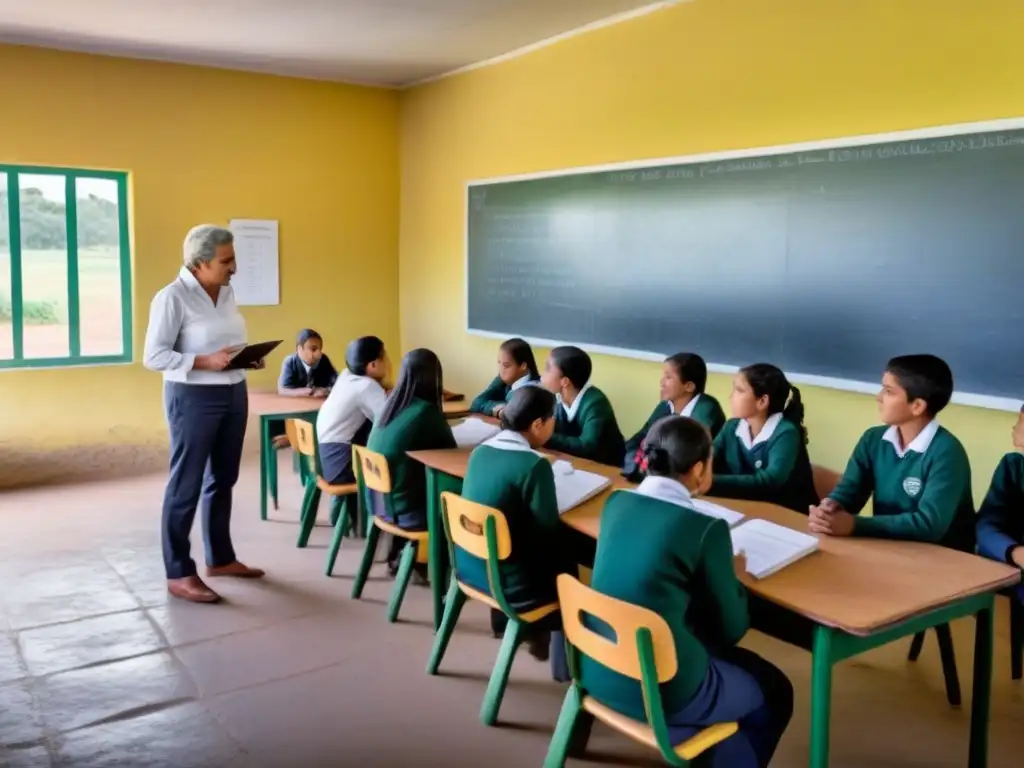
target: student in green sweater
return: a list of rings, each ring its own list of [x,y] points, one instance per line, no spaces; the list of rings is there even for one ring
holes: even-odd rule
[[[427,530],[426,474],[424,466],[408,457],[408,451],[456,448],[456,441],[442,408],[442,367],[436,355],[428,349],[414,349],[404,357],[398,379],[379,418],[375,423],[367,441],[367,448],[384,456],[387,460],[392,482],[391,507],[395,517],[389,515],[381,497],[374,493],[374,514],[405,530],[418,531]],[[404,541],[397,540],[392,542],[389,558],[389,569],[396,571]],[[423,569],[418,565],[418,572],[422,577]]]
[[[705,426],[687,417],[669,416],[655,423],[647,437],[647,476],[635,491],[614,492],[603,511],[591,587],[604,594],[652,610],[664,618],[674,635],[678,664],[677,675],[659,687],[674,741],[681,742],[697,729],[721,722],[738,721],[740,731],[713,749],[709,756],[714,768],[760,768],[768,765],[793,712],[793,687],[783,672],[756,654],[736,645],[749,628],[747,593],[736,574],[745,570],[743,554],[734,559],[729,529],[724,521],[699,513],[691,507],[693,497],[703,494],[712,484],[712,440]],[[639,721],[647,721],[640,684],[585,657],[581,659],[581,683],[588,693],[617,711]],[[591,622],[592,629],[603,634],[598,624]]]
[[[556,575],[574,570],[564,543],[568,529],[560,523],[554,476],[550,460],[538,452],[554,433],[555,396],[544,389],[533,386],[516,391],[501,414],[502,432],[476,448],[470,456],[461,496],[468,500],[500,510],[508,522],[512,554],[498,565],[505,596],[511,607],[521,614],[557,601]],[[484,560],[455,547],[455,569],[459,580],[486,594],[491,594]],[[556,612],[553,619],[534,624],[527,640],[531,655],[547,661],[551,630],[561,628]],[[504,630],[507,616],[495,609],[492,613],[492,628],[498,636]]]
[[[715,440],[714,449],[715,482],[710,495],[723,497],[771,502],[807,514],[810,506],[819,502],[814,488],[812,471],[806,446],[808,440],[803,421],[804,411],[799,390],[790,384],[781,370],[771,364],[759,363],[742,368],[735,376],[730,402],[734,418],[725,423]]]
[[[590,383],[592,363],[588,354],[581,349],[571,346],[562,346],[551,350],[540,383],[557,397],[555,433],[547,445],[553,450],[616,467],[622,467],[625,451],[624,440],[618,425],[610,402],[604,394]]]
[[[930,542],[973,553],[975,542],[975,519],[969,459],[960,441],[936,421],[936,416],[949,403],[954,389],[952,372],[946,362],[934,355],[920,354],[893,358],[887,365],[877,399],[883,425],[867,430],[857,445],[840,482],[821,504],[810,509],[810,530],[817,534],[843,536],[851,535]],[[873,495],[873,517],[857,516]]]
[[[1024,569],[1024,453],[1024,407],[1011,434],[1015,451],[1004,456],[994,473],[990,487],[979,511],[977,525],[978,553],[988,558]],[[1024,605],[1024,583],[1013,588],[1016,599]]]
[[[524,386],[536,385],[540,378],[532,349],[528,342],[518,337],[505,341],[499,348],[497,364],[497,375],[490,385],[473,400],[470,406],[471,412],[498,418],[514,392]]]
[[[707,427],[714,438],[718,434],[725,422],[725,415],[719,403],[713,396],[706,394],[707,370],[706,364],[702,357],[693,353],[677,353],[664,360],[660,384],[660,401],[642,427],[625,445],[626,456],[624,470],[626,476],[640,478],[645,460],[643,449],[643,440],[655,422],[668,415],[680,415],[690,417]]]

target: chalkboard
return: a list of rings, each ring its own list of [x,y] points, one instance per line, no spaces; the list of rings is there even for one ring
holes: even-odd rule
[[[660,356],[682,350],[697,351],[716,368],[769,360],[785,369],[796,380],[867,391],[876,386],[887,359],[899,353],[932,352],[952,365],[960,401],[1003,408],[1024,395],[1024,130],[1022,121],[1001,121],[999,130],[958,127],[906,134],[864,138],[722,156],[510,180],[471,182],[467,192],[467,323],[470,333],[512,335],[640,356]]]

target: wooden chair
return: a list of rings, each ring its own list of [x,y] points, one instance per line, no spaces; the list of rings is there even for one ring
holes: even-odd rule
[[[501,646],[485,695],[479,718],[486,725],[493,725],[496,721],[513,662],[527,626],[558,612],[558,602],[553,602],[521,614],[510,606],[505,596],[499,572],[499,562],[509,559],[512,549],[507,519],[499,510],[474,503],[450,492],[443,492],[441,496],[443,522],[449,545],[451,564],[455,564],[455,545],[485,561],[490,595],[483,593],[459,580],[453,567],[442,619],[427,668],[428,675],[436,674],[466,599],[472,598],[504,613],[510,619],[506,625]]]
[[[816,493],[820,499],[826,498],[837,486],[842,475],[838,472],[832,469],[816,464],[812,464],[813,483]]]
[[[736,722],[720,723],[704,728],[681,744],[672,744],[658,684],[672,680],[678,668],[674,637],[663,617],[647,609],[612,598],[595,591],[571,576],[563,574],[558,577],[557,585],[572,681],[566,694],[553,737],[544,764],[544,768],[562,768],[568,755],[580,756],[585,749],[592,724],[595,718],[630,738],[658,750],[667,763],[684,768],[703,753],[736,733],[740,728]],[[579,658],[580,654],[640,683],[649,724],[622,715],[586,693],[579,680]],[[583,624],[583,614],[602,620],[614,631],[614,640],[599,635]]]
[[[356,505],[358,488],[356,484],[331,485],[320,475],[315,426],[308,421],[297,419],[290,419],[285,422],[287,436],[292,445],[309,467],[305,475],[305,489],[300,516],[300,531],[296,547],[305,548],[316,522],[321,493],[326,493],[332,497],[332,521],[336,520],[333,540],[328,556],[327,575],[330,575],[350,516],[343,513],[344,508]]]
[[[426,562],[428,553],[428,531],[407,531],[372,514],[372,522],[367,532],[366,543],[362,559],[353,584],[352,599],[360,599],[366,581],[373,562],[381,531],[406,540],[388,607],[387,620],[392,623],[396,621],[413,570],[414,562]],[[391,498],[392,485],[388,463],[385,457],[364,447],[352,446],[359,495],[367,510],[373,510],[370,492],[380,493],[383,499],[386,512],[393,517]],[[348,514],[343,513],[337,525],[342,526]]]

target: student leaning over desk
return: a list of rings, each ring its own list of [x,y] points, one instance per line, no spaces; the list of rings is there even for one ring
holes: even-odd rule
[[[550,449],[615,467],[622,466],[625,452],[624,441],[611,404],[603,392],[591,384],[592,363],[588,354],[581,349],[571,346],[562,346],[551,350],[540,383],[557,396],[555,433],[548,444]]]
[[[756,654],[736,645],[749,628],[747,593],[735,572],[746,570],[742,555],[735,564],[729,530],[725,521],[701,514],[692,508],[692,498],[706,492],[712,484],[712,440],[706,428],[690,418],[672,415],[655,423],[647,437],[647,476],[635,491],[614,492],[604,507],[591,586],[600,593],[652,610],[665,619],[672,631],[679,665],[675,677],[659,686],[671,734],[677,742],[692,734],[692,729],[737,720],[740,731],[710,751],[712,768],[760,768],[768,765],[793,713],[793,687],[783,672]],[[582,686],[602,703],[634,719],[646,722],[646,709],[639,682],[623,676],[584,656],[580,666]],[[596,633],[605,634],[599,625],[590,626]]]
[[[819,505],[810,509],[810,529],[813,533],[841,536],[867,536],[937,543],[960,551],[973,552],[975,543],[975,519],[969,458],[959,440],[935,420],[951,399],[954,387],[952,373],[945,361],[933,355],[921,354],[893,358],[887,365],[877,399],[883,425],[867,430],[859,441],[837,487]],[[873,495],[873,517],[857,516]]]
[[[813,475],[806,446],[807,434],[803,422],[804,412],[799,390],[790,384],[781,370],[771,364],[759,363],[742,368],[734,378],[730,403],[734,418],[725,423],[715,440],[714,455],[715,482],[710,494],[721,497],[764,501],[781,505],[806,514],[810,505],[818,502],[813,483]]]
[[[497,375],[490,385],[473,400],[470,406],[470,412],[498,418],[515,391],[525,386],[535,385],[539,382],[540,377],[532,348],[525,340],[517,337],[506,340],[499,347],[497,366]]]

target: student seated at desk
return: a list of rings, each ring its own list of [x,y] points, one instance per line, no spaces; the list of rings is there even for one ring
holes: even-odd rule
[[[838,485],[820,505],[810,509],[810,529],[813,533],[840,536],[855,535],[936,543],[962,551],[974,552],[975,518],[971,487],[971,471],[967,454],[957,438],[937,423],[936,416],[949,403],[954,389],[952,371],[939,357],[924,354],[896,357],[888,362],[877,399],[883,425],[867,430],[858,443]],[[857,517],[873,494],[872,517]]]
[[[988,492],[978,513],[977,528],[978,553],[988,558],[1024,569],[1024,454],[1024,407],[1012,432],[1013,445],[1017,450],[1004,456],[996,469]],[[1014,593],[1019,601],[1024,605],[1024,584],[1014,587]]]
[[[714,439],[725,423],[725,415],[719,403],[713,396],[706,394],[707,368],[703,358],[693,353],[677,353],[664,360],[660,386],[661,402],[657,405],[644,425],[626,444],[625,474],[632,475],[640,472],[644,461],[643,450],[643,440],[655,422],[668,415],[680,415],[690,417],[707,427]]]
[[[809,507],[818,501],[814,488],[812,471],[806,447],[807,435],[803,422],[804,411],[799,390],[790,384],[781,370],[771,364],[759,363],[742,368],[735,376],[730,402],[734,418],[725,424],[715,439],[714,448],[715,481],[710,495],[728,498],[755,500],[773,503],[807,514]]]
[[[397,381],[378,420],[374,424],[367,442],[367,448],[384,456],[387,461],[391,477],[392,491],[390,496],[394,519],[388,515],[381,499],[374,494],[374,514],[403,529],[417,531],[427,530],[426,471],[424,465],[408,457],[408,451],[456,448],[457,443],[442,408],[443,374],[441,364],[435,353],[423,348],[413,350],[404,356]],[[397,571],[399,556],[405,541],[394,539],[389,556],[389,566],[393,574]],[[422,578],[423,570],[417,563],[417,571]]]
[[[338,374],[328,356],[323,353],[323,340],[319,333],[309,328],[302,330],[298,335],[295,352],[284,359],[278,382],[278,394],[283,396],[302,397],[326,397],[335,383]]]
[[[356,482],[352,464],[352,445],[365,446],[374,422],[379,418],[388,400],[382,383],[389,373],[389,360],[382,340],[372,335],[351,341],[346,351],[346,369],[338,376],[332,389],[318,415],[316,422],[319,454],[323,476],[329,484],[350,484]]]
[[[513,394],[522,387],[537,384],[540,378],[532,349],[528,342],[520,338],[513,338],[506,341],[499,347],[497,376],[484,391],[473,400],[469,411],[498,418]]]
[[[675,640],[678,668],[675,676],[659,686],[670,730],[700,728],[721,722],[738,721],[740,731],[710,751],[710,765],[719,768],[758,768],[768,765],[793,713],[793,687],[784,673],[756,654],[736,645],[747,631],[749,621],[747,593],[735,574],[746,570],[742,555],[735,559],[727,523],[692,510],[691,499],[706,492],[712,485],[712,440],[705,426],[687,417],[669,416],[655,423],[647,437],[647,476],[635,491],[615,491],[603,509],[591,588],[604,594],[655,612],[667,621]],[[584,656],[581,660],[581,684],[598,701],[635,720],[646,722],[645,705],[639,682],[623,676]],[[601,634],[600,626],[590,620],[591,628]]]
[[[604,394],[590,383],[592,363],[588,354],[577,347],[563,346],[551,350],[541,380],[542,385],[557,396],[555,433],[547,445],[550,449],[615,467],[622,467],[625,452],[624,441],[610,402]]]
[[[554,475],[550,460],[536,451],[548,442],[555,429],[554,411],[556,403],[554,395],[545,389],[531,386],[516,391],[501,414],[502,432],[476,448],[469,458],[462,494],[467,500],[500,510],[508,522],[512,554],[498,565],[506,598],[514,610],[524,613],[557,601],[556,578],[559,573],[577,571],[567,541],[571,530],[560,522]],[[455,549],[455,570],[460,580],[486,594],[491,594],[484,561],[460,548]],[[547,660],[551,630],[561,628],[557,623],[543,621],[531,626],[528,642],[530,653],[541,660]],[[492,611],[492,629],[497,635],[504,631],[506,616],[500,611]]]

